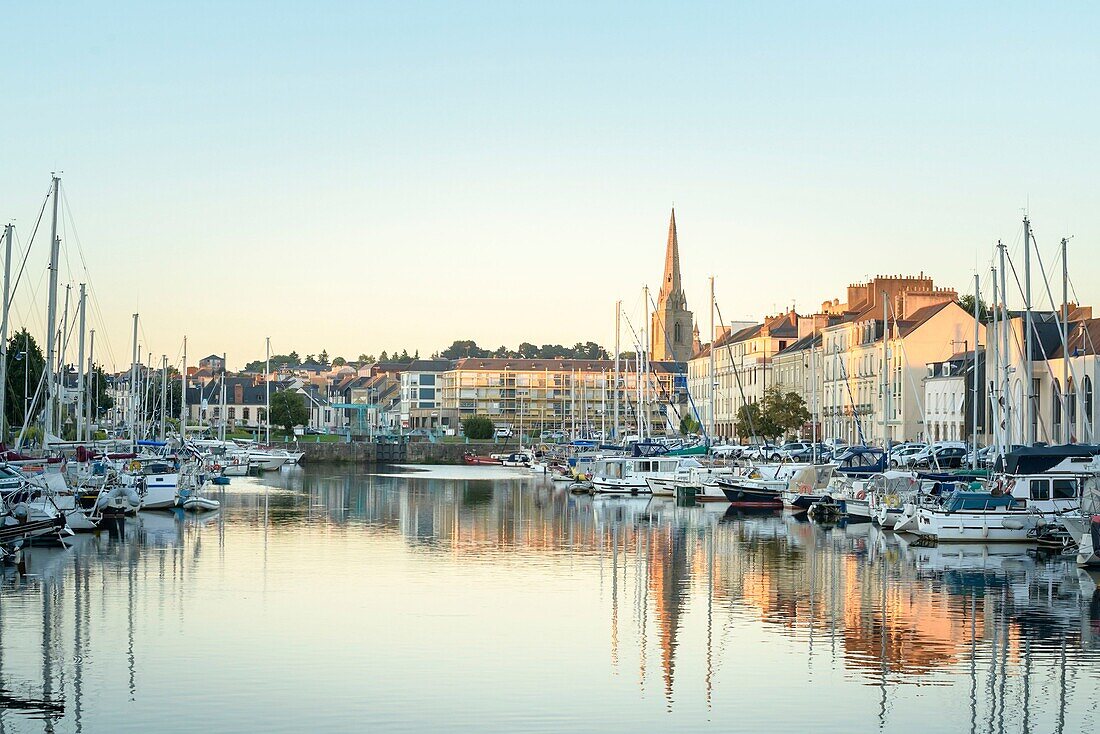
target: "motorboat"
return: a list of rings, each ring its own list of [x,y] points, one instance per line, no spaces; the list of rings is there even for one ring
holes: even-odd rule
[[[982,492],[956,491],[940,505],[923,505],[916,510],[916,534],[935,537],[938,541],[957,542],[1029,542],[1035,529],[1042,520],[1040,514],[1020,504],[1010,495],[998,495]]]
[[[633,457],[627,457],[603,459],[595,463],[591,480],[596,492],[623,494],[650,494],[647,478],[653,477],[674,479],[687,476],[691,470],[702,467],[700,462],[690,457]]]

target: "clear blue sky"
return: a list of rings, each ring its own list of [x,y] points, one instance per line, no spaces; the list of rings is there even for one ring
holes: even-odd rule
[[[261,355],[268,334],[275,350],[355,355],[404,348],[426,353],[464,337],[484,345],[611,340],[616,298],[640,322],[642,284],[659,284],[669,206],[676,203],[689,304],[706,326],[706,276],[716,274],[719,301],[727,318],[757,317],[793,302],[806,311],[867,275],[925,270],[945,285],[968,289],[976,262],[984,274],[997,237],[1018,248],[1022,207],[1029,206],[1043,252],[1052,253],[1059,237],[1072,234],[1071,263],[1078,292],[1086,302],[1099,302],[1100,210],[1097,206],[1100,9],[1092,3],[1022,4],[742,3],[189,3],[11,4],[5,13],[0,218],[13,219],[26,242],[52,170],[59,169],[100,308],[93,320],[120,366],[128,360],[130,313],[141,310],[145,348],[174,357],[186,333],[192,357],[226,350],[232,368]],[[30,259],[17,326],[43,308],[44,237]],[[83,278],[74,253],[64,276]]]

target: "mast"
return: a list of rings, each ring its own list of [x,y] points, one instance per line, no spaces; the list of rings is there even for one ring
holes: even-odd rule
[[[44,416],[43,448],[48,450],[50,436],[54,431],[53,418],[53,408],[55,396],[53,388],[54,376],[54,360],[56,356],[56,340],[55,329],[57,301],[58,266],[60,241],[57,235],[59,200],[59,178],[55,173],[52,177],[53,188],[52,195],[51,250],[49,268],[48,303],[46,330],[47,350],[45,362],[46,370],[46,402]]]
[[[648,284],[643,289],[644,312],[643,329],[643,350],[642,369],[645,375],[645,381],[642,388],[642,400],[644,404],[639,405],[640,420],[643,426],[648,423],[649,397],[649,366],[651,331],[650,325],[649,294]],[[646,436],[644,429],[638,433],[644,441]]]
[[[614,374],[613,409],[613,424],[612,428],[616,440],[619,436],[620,397],[619,393],[621,373],[620,362],[620,339],[621,331],[620,324],[621,300],[617,300],[615,305]]]
[[[0,318],[0,442],[6,442],[8,438],[8,427],[6,417],[7,355],[8,357],[8,340],[10,293],[10,275],[13,238],[13,225],[10,223],[5,226],[4,240],[5,244],[3,293],[3,301],[2,318]]]
[[[81,442],[84,430],[85,378],[83,369],[85,360],[86,301],[86,283],[80,283],[79,290],[79,329],[77,371],[78,384],[77,391],[78,398],[76,422],[76,440]]]
[[[138,362],[139,358],[138,353],[138,323],[139,315],[134,313],[133,320],[132,361],[130,383],[130,389],[129,422],[133,447],[136,451],[137,431],[136,423],[137,411],[137,384]]]
[[[710,349],[708,370],[709,378],[709,434],[713,440],[716,433],[716,385],[717,381],[715,355],[716,334],[714,321],[715,317],[715,297],[714,276],[710,276]]]
[[[994,443],[998,455],[1003,454],[1003,428],[1002,397],[1000,393],[999,378],[1001,356],[998,326],[999,322],[999,292],[997,270],[991,267],[992,295],[990,314],[992,330],[992,337],[987,331],[986,384],[990,386],[989,407]],[[992,364],[988,353],[992,349]]]
[[[62,326],[59,332],[60,344],[55,371],[57,386],[57,393],[59,397],[65,385],[65,361],[67,352],[69,329],[68,325],[71,285],[67,284],[65,288],[65,296],[62,317]],[[55,426],[58,432],[62,433],[64,410],[63,400],[55,399],[54,404],[56,411],[56,419]]]
[[[270,407],[270,337],[267,337],[265,350],[265,443],[270,445],[270,422],[268,418]]]
[[[972,424],[971,468],[976,470],[977,466],[978,411],[979,395],[978,351],[980,304],[980,291],[979,276],[975,272],[974,279],[974,322],[973,365],[972,364],[973,374]]]
[[[1024,275],[1025,325],[1024,334],[1025,352],[1024,377],[1025,381],[1024,392],[1026,403],[1024,418],[1023,434],[1025,438],[1024,443],[1029,446],[1034,445],[1036,438],[1034,430],[1036,409],[1033,391],[1033,340],[1032,336],[1033,322],[1031,293],[1030,238],[1030,223],[1026,214],[1023,221],[1024,229],[1023,241],[1024,251]]]
[[[169,399],[168,389],[167,366],[167,355],[162,355],[161,403],[159,433],[159,439],[162,443],[166,438],[166,424],[168,411],[169,407],[168,403]]]
[[[1062,366],[1063,370],[1062,393],[1065,404],[1063,408],[1063,444],[1070,444],[1073,439],[1074,426],[1070,423],[1071,417],[1076,418],[1076,410],[1068,411],[1070,397],[1069,384],[1069,363],[1070,355],[1068,347],[1068,265],[1066,260],[1067,252],[1067,238],[1062,237],[1061,242],[1061,250],[1063,271],[1062,276],[1062,321],[1061,326],[1063,355]],[[1074,401],[1076,401],[1076,395],[1074,391]]]
[[[95,375],[94,368],[94,343],[95,329],[91,329],[89,335],[89,351],[87,365],[88,372],[87,377],[88,384],[85,396],[86,405],[85,408],[85,430],[86,440],[91,441],[93,440],[92,426],[96,416],[92,408],[95,385],[94,380]]]
[[[183,354],[180,385],[181,389],[180,400],[180,424],[179,428],[181,444],[185,443],[186,437],[187,413],[186,392],[187,386],[186,382],[187,378],[187,337],[184,335],[183,346]]]
[[[1013,418],[1014,410],[1012,404],[1011,388],[1009,380],[1009,369],[1011,362],[1009,335],[1011,324],[1008,308],[1008,292],[1006,288],[1006,279],[1005,246],[999,239],[998,243],[999,259],[998,272],[1000,280],[1000,288],[1002,312],[1001,325],[1001,351],[1002,371],[999,377],[1002,386],[1001,391],[1005,413],[1004,420],[1005,426],[1003,438],[1005,452],[1014,444]]]
[[[888,343],[889,321],[889,306],[887,294],[883,292],[883,326],[882,349],[882,368],[880,382],[883,399],[883,448],[888,454],[890,449],[889,440],[890,397],[889,390],[889,354]]]
[[[818,429],[818,421],[819,417],[817,393],[816,361],[817,351],[814,346],[816,327],[812,335],[810,344],[811,372],[811,420],[812,442],[812,463],[816,464],[817,455]]]
[[[227,396],[226,379],[227,371],[226,356],[223,352],[221,383],[221,392],[220,396],[221,402],[220,410],[221,426],[221,440],[224,445],[226,436],[227,418]]]

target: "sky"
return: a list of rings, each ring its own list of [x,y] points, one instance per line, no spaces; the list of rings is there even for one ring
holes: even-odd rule
[[[485,346],[613,341],[615,300],[636,330],[641,328],[643,285],[660,286],[669,209],[675,204],[687,301],[707,332],[709,275],[725,320],[756,319],[791,306],[810,312],[870,275],[926,272],[939,284],[969,291],[976,269],[987,289],[993,248],[999,237],[1019,259],[1023,213],[1028,210],[1045,264],[1053,270],[1059,238],[1068,237],[1071,276],[1080,301],[1100,305],[1100,208],[1097,203],[1100,50],[1093,35],[1100,17],[1096,4],[951,3],[251,2],[13,4],[6,9],[0,133],[0,220],[15,222],[19,247],[27,247],[53,171],[63,171],[62,283],[89,282],[98,357],[121,369],[130,363],[132,313],[139,312],[142,350],[178,364],[185,335],[190,359],[225,351],[231,369],[263,356],[266,336],[275,351],[355,356],[405,349],[425,355],[464,338]],[[47,211],[14,300],[13,326],[41,334],[46,311]]]

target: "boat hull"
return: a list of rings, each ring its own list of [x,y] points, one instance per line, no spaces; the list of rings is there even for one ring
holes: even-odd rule
[[[734,505],[741,507],[776,508],[782,507],[783,501],[781,493],[771,489],[742,484],[723,482],[718,485],[727,501]]]

